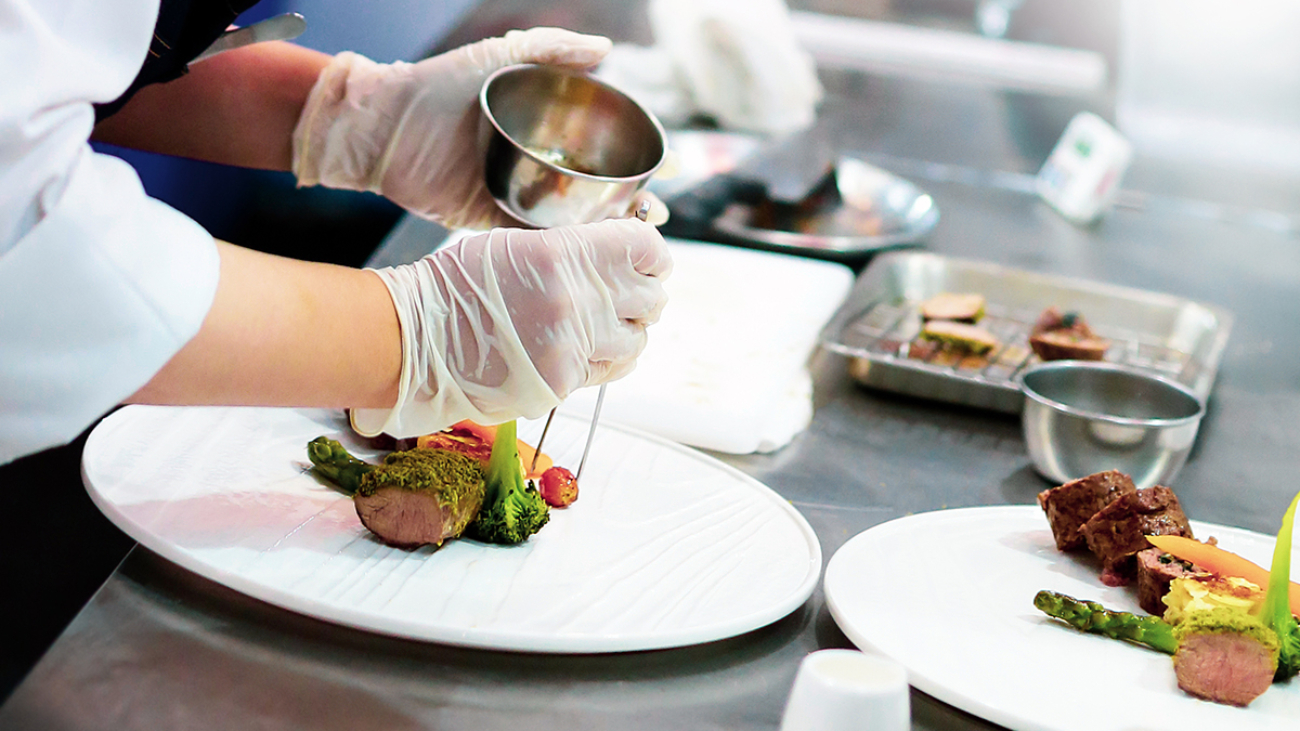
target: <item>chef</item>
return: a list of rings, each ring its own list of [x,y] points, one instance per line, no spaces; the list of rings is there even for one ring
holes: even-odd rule
[[[543,414],[577,388],[618,378],[631,370],[666,299],[662,285],[672,266],[665,244],[652,225],[631,219],[544,230],[492,228],[511,225],[484,189],[477,139],[477,93],[488,73],[522,61],[591,68],[609,51],[609,40],[551,28],[514,31],[413,64],[382,64],[348,52],[332,57],[283,42],[254,44],[186,66],[253,2],[145,0],[0,0],[0,249],[0,463],[71,440],[118,403],[265,405],[347,407],[361,432],[406,435],[432,431],[464,418],[488,423]],[[132,167],[90,149],[90,140],[254,168],[292,171],[299,184],[372,191],[442,225],[486,230],[412,264],[375,271],[283,259],[218,241],[191,219],[146,195]]]

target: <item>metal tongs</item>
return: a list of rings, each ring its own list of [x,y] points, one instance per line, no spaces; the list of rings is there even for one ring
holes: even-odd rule
[[[291,40],[301,35],[306,30],[306,22],[302,14],[291,12],[268,18],[248,26],[226,30],[217,40],[190,62],[192,64],[202,61],[225,51],[256,43],[277,40]]]
[[[573,479],[577,482],[581,476],[593,442],[599,417],[605,396],[607,383],[602,383],[599,388],[596,402],[591,419],[589,430],[578,468]],[[538,440],[529,472],[535,471],[538,458],[542,452],[542,446],[556,412],[557,407],[551,410],[544,425],[542,433]],[[643,200],[634,215],[641,221],[647,221],[652,205],[649,200]]]

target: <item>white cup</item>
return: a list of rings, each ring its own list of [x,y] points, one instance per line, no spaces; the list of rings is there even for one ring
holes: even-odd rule
[[[910,703],[906,670],[899,664],[884,657],[846,649],[829,649],[811,653],[801,661],[784,714],[780,731],[845,731],[860,729],[874,731],[905,731],[910,728]]]

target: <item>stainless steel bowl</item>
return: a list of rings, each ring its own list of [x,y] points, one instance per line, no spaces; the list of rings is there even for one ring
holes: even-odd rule
[[[1021,421],[1030,456],[1037,471],[1048,479],[1061,483],[1113,468],[1130,475],[1139,488],[1170,483],[1183,465],[1196,437],[1205,406],[1192,390],[1178,383],[1129,366],[1105,362],[1061,361],[1041,364],[1025,371],[1019,380],[1025,397]]]
[[[539,228],[590,222],[628,215],[635,197],[663,163],[666,152],[665,132],[658,120],[631,97],[586,73],[554,66],[520,65],[501,69],[490,76],[481,90],[480,101],[489,136],[485,164],[486,187],[503,210],[522,222]]]

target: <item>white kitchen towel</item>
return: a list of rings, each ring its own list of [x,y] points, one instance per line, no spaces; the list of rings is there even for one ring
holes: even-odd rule
[[[809,359],[817,348],[820,331],[849,292],[855,276],[845,265],[800,257],[682,240],[669,240],[675,266],[665,285],[670,298],[660,321],[649,329],[649,342],[631,375],[609,384],[599,422],[617,422],[691,446],[732,454],[774,451],[790,442],[811,420],[813,408]],[[580,416],[589,416],[594,408],[598,389],[593,387],[572,394],[559,409]]]
[[[710,115],[723,129],[774,135],[793,133],[811,126],[824,93],[812,55],[799,43],[785,0],[650,0],[646,8],[655,43],[650,48],[617,44],[596,73],[636,97],[668,125],[679,125],[695,112]]]

